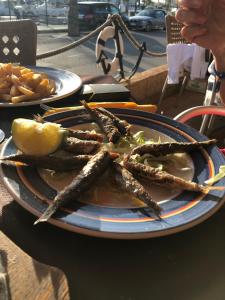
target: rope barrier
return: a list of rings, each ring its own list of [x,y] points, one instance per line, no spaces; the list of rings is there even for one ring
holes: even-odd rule
[[[88,34],[76,41],[58,49],[44,53],[40,54],[37,54],[36,59],[42,59],[46,58],[63,53],[64,52],[76,47],[84,43],[90,39],[95,36],[106,27],[113,23],[119,25],[130,42],[135,48],[140,50],[144,46],[137,41],[129,31],[127,27],[123,21],[120,15],[116,14],[113,15],[108,17],[108,19],[104,23],[94,30]],[[166,56],[166,52],[160,53],[150,51],[146,49],[145,51],[144,49],[144,53],[150,56],[160,57],[165,56]]]
[[[116,15],[120,26],[123,30],[125,35],[126,35],[130,42],[134,47],[138,49],[142,49],[142,44],[139,43],[133,36],[130,32],[127,27],[124,23],[120,15]],[[150,56],[154,56],[159,57],[166,56],[167,54],[166,52],[160,53],[150,51],[146,49],[144,52],[146,54]]]

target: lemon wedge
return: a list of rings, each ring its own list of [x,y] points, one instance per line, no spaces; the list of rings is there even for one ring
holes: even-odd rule
[[[18,118],[13,121],[12,126],[12,138],[16,146],[19,150],[25,154],[34,155],[38,156],[47,155],[56,151],[60,146],[65,136],[66,130],[62,129],[60,124],[53,123],[49,122],[41,123],[33,120],[21,118]]]

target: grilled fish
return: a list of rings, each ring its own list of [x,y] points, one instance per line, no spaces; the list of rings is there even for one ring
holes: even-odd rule
[[[96,110],[111,118],[111,119],[121,134],[122,135],[128,135],[130,134],[130,130],[131,126],[127,121],[119,119],[119,118],[104,108],[96,108]]]
[[[156,216],[160,216],[161,209],[159,205],[154,201],[150,195],[140,183],[133,177],[132,173],[127,170],[126,168],[122,167],[119,163],[115,162],[113,162],[113,168],[115,172],[115,178],[117,183],[125,190],[133,194],[139,199],[145,203],[153,212]]]
[[[103,142],[103,137],[101,134],[89,131],[79,130],[71,128],[61,128],[67,131],[68,137],[74,137],[83,140],[91,140],[101,142]],[[38,114],[33,116],[35,117],[34,118],[37,122],[42,123],[46,122],[42,116]]]
[[[101,145],[102,144],[96,141],[81,140],[74,137],[68,137],[64,139],[64,140],[61,147],[62,149],[75,154],[87,154],[96,153],[99,149]]]
[[[89,131],[78,130],[70,128],[66,128],[69,137],[74,137],[83,140],[90,140],[94,141],[103,142],[103,135],[98,133],[96,133]]]
[[[109,151],[100,151],[92,157],[79,173],[66,188],[59,192],[47,209],[43,214],[34,224],[47,221],[57,210],[60,207],[67,204],[70,200],[76,201],[79,196],[90,187],[97,178],[102,174],[103,174],[106,169],[112,160]]]
[[[147,153],[156,156],[164,155],[172,153],[185,152],[189,152],[193,150],[197,149],[201,147],[207,147],[207,146],[215,144],[217,141],[214,139],[210,140],[207,140],[207,141],[186,143],[187,142],[178,142],[164,143],[148,144],[140,146],[139,146],[133,149],[130,154],[131,155],[137,154],[142,155]]]
[[[1,158],[1,162],[5,163],[6,162],[18,162],[34,167],[42,168],[51,170],[60,171],[67,171],[77,169],[82,167],[90,160],[92,156],[90,155],[65,156],[48,155],[42,156],[38,156],[22,154],[15,154],[17,155],[12,155]]]
[[[170,174],[164,171],[160,171],[159,169],[150,167],[140,163],[130,161],[127,157],[123,162],[125,167],[126,168],[135,176],[145,179],[149,180],[157,184],[168,186],[174,188],[178,188],[186,190],[200,192],[205,193],[207,192],[207,188],[194,182],[188,181]]]
[[[85,101],[81,101],[82,104],[85,108],[89,114],[94,120],[107,137],[109,141],[113,143],[117,143],[119,140],[121,136],[121,134],[118,129],[114,124],[113,120],[108,116],[104,114],[96,109],[91,109]]]

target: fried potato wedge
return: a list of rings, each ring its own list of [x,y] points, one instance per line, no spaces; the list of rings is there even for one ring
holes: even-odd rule
[[[22,66],[14,65],[10,63],[6,64],[0,63],[0,99],[2,100],[11,102],[15,104],[26,101],[30,101],[45,98],[56,93],[56,85],[54,80],[49,78],[47,74],[43,73],[37,73],[31,69]]]

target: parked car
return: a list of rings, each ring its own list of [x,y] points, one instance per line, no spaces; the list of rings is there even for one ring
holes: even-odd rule
[[[18,5],[17,6],[16,4],[15,9],[17,13],[18,18],[29,18],[33,19],[34,18],[38,18],[38,14],[36,10],[36,5],[34,4],[29,4],[26,2],[25,2],[21,5],[22,4]]]
[[[68,4],[67,6],[62,4],[56,6],[54,2],[48,0],[46,3],[38,4],[31,4],[26,2],[21,6],[17,5],[16,8],[17,9],[19,13],[21,18],[38,18],[42,19],[46,17],[46,13],[48,17],[62,17],[67,18],[68,14]],[[47,3],[47,11],[46,9],[46,5]]]
[[[68,15],[68,6],[66,6],[56,7],[50,4],[47,7],[47,12],[48,16],[53,17],[67,17]],[[43,17],[47,16],[46,15],[46,6],[44,2],[43,4],[36,6],[36,9],[35,9],[38,16]]]
[[[97,27],[106,21],[108,14],[120,14],[122,18],[125,24],[129,27],[129,18],[125,13],[121,14],[119,8],[112,3],[104,2],[92,2],[87,1],[83,2],[78,2],[78,13],[79,23],[81,28],[89,29],[93,29]],[[21,18],[27,18],[43,20],[46,16],[46,7],[44,3],[40,5],[23,5],[21,10],[21,7],[17,6],[17,9],[19,13]],[[66,21],[68,17],[69,6],[61,6],[56,7],[48,0],[47,3],[47,14],[49,18],[55,18],[57,19],[64,18]]]
[[[79,22],[81,27],[85,27],[89,29],[93,29],[97,27],[106,21],[108,14],[120,14],[125,24],[129,27],[129,20],[128,16],[125,15],[127,14],[121,14],[120,13],[119,8],[117,7],[113,4],[106,2],[91,2],[88,1],[84,2],[78,2]]]
[[[15,14],[15,10],[14,7],[12,3],[7,1],[0,1],[0,16],[13,16],[17,15]]]
[[[148,9],[148,8],[141,11],[136,15],[132,17],[129,18],[130,24],[130,28],[132,29],[150,31],[153,29],[165,29],[165,19],[166,13],[164,10],[160,9]]]

